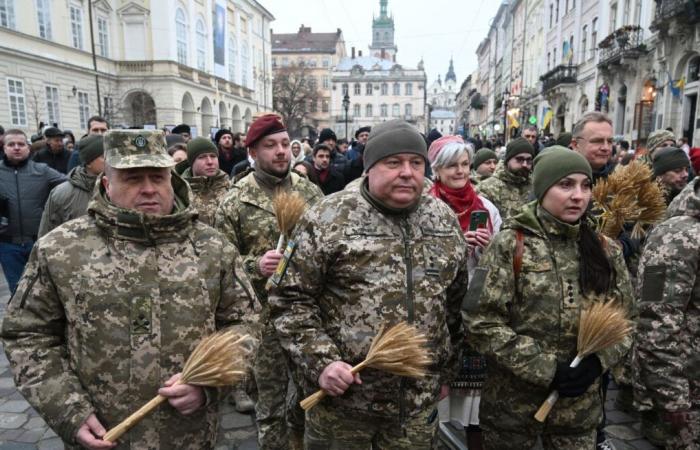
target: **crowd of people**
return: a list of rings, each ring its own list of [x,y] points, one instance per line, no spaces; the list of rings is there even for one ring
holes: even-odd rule
[[[497,139],[420,133],[406,121],[393,120],[358,129],[351,142],[337,138],[331,129],[322,129],[317,142],[292,138],[277,114],[262,114],[242,134],[220,129],[213,138],[193,137],[186,123],[169,130],[110,130],[106,119],[91,117],[87,134],[68,151],[64,132],[53,126],[43,131],[44,148],[34,148],[23,130],[0,131],[0,262],[12,294],[2,325],[2,338],[18,388],[69,448],[204,449],[216,446],[219,401],[232,401],[240,412],[254,412],[260,449],[436,449],[440,421],[463,425],[468,449],[561,449],[612,448],[604,433],[606,388],[614,377],[628,409],[641,412],[642,430],[653,443],[669,449],[700,449],[700,178],[696,178],[700,150],[683,147],[670,130],[656,130],[638,149],[614,140],[611,119],[593,111],[555,139],[529,127],[503,145]],[[592,187],[634,159],[648,166],[665,194],[667,219],[647,229],[641,238],[625,231],[611,240],[598,231]],[[230,326],[257,339],[245,381],[234,387],[205,387],[178,382],[186,358],[203,336]],[[353,373],[381,326],[407,321],[427,337],[431,363],[424,378],[401,377],[374,369]],[[574,368],[580,312],[594,302],[613,301],[636,326],[631,337],[586,357]],[[282,191],[300,196],[308,207],[293,232],[281,242],[274,200]],[[115,442],[103,441],[105,432],[151,399],[157,391],[169,401]],[[561,397],[544,423],[533,416],[552,389]],[[321,388],[329,396],[305,412],[298,401]]]

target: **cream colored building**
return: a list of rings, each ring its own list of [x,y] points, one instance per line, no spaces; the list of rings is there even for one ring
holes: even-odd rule
[[[272,33],[272,63],[273,73],[288,67],[303,65],[306,75],[317,88],[319,93],[319,101],[309,106],[301,134],[305,136],[315,136],[322,129],[332,126],[330,114],[332,72],[342,58],[346,58],[346,49],[341,29],[331,33],[313,33],[311,27],[301,26],[297,33]]]
[[[94,0],[90,11],[86,0],[49,1],[4,0],[0,7],[0,50],[0,78],[5,91],[0,97],[0,123],[6,127],[18,127],[34,133],[39,122],[56,123],[62,128],[71,129],[77,137],[86,131],[87,119],[93,115],[103,114],[114,126],[159,127],[188,122],[200,136],[220,127],[231,127],[235,131],[244,131],[257,111],[272,109],[270,23],[275,17],[255,0],[142,0]]]

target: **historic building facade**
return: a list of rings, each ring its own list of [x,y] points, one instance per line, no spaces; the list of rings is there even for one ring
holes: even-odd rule
[[[80,135],[86,131],[87,119],[92,115],[103,115],[115,126],[163,127],[184,122],[193,126],[197,135],[207,134],[221,127],[230,127],[236,131],[244,131],[257,111],[272,110],[270,22],[275,18],[256,0],[204,0],[200,1],[158,0],[132,1],[124,0],[68,1],[64,2],[4,0],[0,16],[0,78],[7,95],[0,95],[0,122],[6,127],[18,127],[34,133],[40,122],[55,123]]]

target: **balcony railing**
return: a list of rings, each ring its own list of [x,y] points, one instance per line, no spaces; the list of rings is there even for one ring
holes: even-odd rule
[[[657,0],[655,11],[655,16],[650,28],[654,30],[662,27],[672,19],[676,18],[689,22],[696,22],[700,17],[700,1],[696,0]]]
[[[643,42],[643,29],[638,26],[626,26],[618,29],[601,41],[599,45],[600,53],[599,65],[605,65],[619,61],[623,56],[630,57],[637,57],[645,50],[645,46]]]
[[[574,84],[577,80],[577,67],[570,65],[559,65],[539,78],[542,82],[542,87],[543,93],[548,91],[561,84]]]

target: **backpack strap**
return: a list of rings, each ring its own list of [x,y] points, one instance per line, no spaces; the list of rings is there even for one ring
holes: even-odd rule
[[[513,267],[514,277],[517,285],[517,281],[522,268],[524,249],[524,235],[522,229],[516,229],[515,232],[515,251],[513,257]]]

